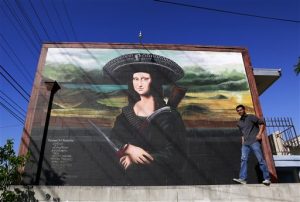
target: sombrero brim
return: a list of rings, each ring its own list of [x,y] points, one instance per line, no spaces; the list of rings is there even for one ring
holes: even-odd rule
[[[157,55],[152,54],[138,53],[135,54],[128,54],[117,57],[107,63],[103,68],[103,72],[105,76],[111,79],[116,81],[121,84],[127,83],[132,80],[133,73],[138,72],[145,72],[156,75],[156,78],[160,77],[160,83],[165,84],[172,83],[180,79],[185,75],[182,69],[178,64],[171,60],[165,57]]]

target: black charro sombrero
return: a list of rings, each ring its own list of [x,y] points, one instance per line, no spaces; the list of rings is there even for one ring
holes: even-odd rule
[[[109,61],[103,68],[103,72],[105,76],[109,77],[113,80],[116,81],[120,84],[124,84],[132,80],[132,74],[136,72],[145,72],[155,74],[160,78],[162,84],[172,83],[180,79],[185,75],[182,69],[178,64],[171,60],[165,57],[153,54],[143,53],[134,53],[132,54],[122,55]]]

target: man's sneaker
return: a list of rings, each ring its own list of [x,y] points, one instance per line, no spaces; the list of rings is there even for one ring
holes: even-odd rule
[[[244,180],[242,179],[239,179],[233,178],[233,182],[234,181],[241,184],[246,184],[248,183]]]
[[[271,181],[267,179],[261,182],[263,183],[263,184],[268,186],[269,185],[271,184]]]

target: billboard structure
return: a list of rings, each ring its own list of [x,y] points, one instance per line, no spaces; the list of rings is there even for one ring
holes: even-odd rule
[[[20,150],[21,154],[31,151],[31,161],[25,165],[26,183],[34,183],[39,169],[41,174],[37,183],[51,185],[178,185],[201,184],[230,184],[233,177],[238,176],[240,156],[240,134],[236,127],[237,116],[234,107],[239,104],[245,105],[250,113],[261,115],[257,92],[247,50],[243,48],[225,47],[211,47],[180,45],[102,44],[44,44],[36,76]],[[255,159],[250,159],[249,182],[256,182],[260,174],[254,171]],[[48,83],[56,81],[60,88],[54,95]],[[37,163],[42,151],[43,155],[41,166]],[[265,156],[269,158],[270,152],[265,148]],[[43,136],[46,144],[41,147]],[[267,159],[269,166],[273,164]],[[45,121],[48,114],[49,120]]]

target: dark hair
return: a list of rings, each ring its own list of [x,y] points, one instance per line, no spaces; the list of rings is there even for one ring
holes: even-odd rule
[[[151,73],[149,72],[152,81],[150,85],[150,90],[149,94],[153,96],[154,98],[155,106],[155,110],[160,108],[166,105],[165,101],[163,99],[163,88],[161,83],[156,74]],[[140,100],[140,96],[134,89],[132,79],[128,81],[128,101],[130,106],[132,106],[137,102]]]
[[[236,106],[236,110],[239,108],[243,108],[241,109],[245,110],[245,106],[240,104],[241,105]]]

